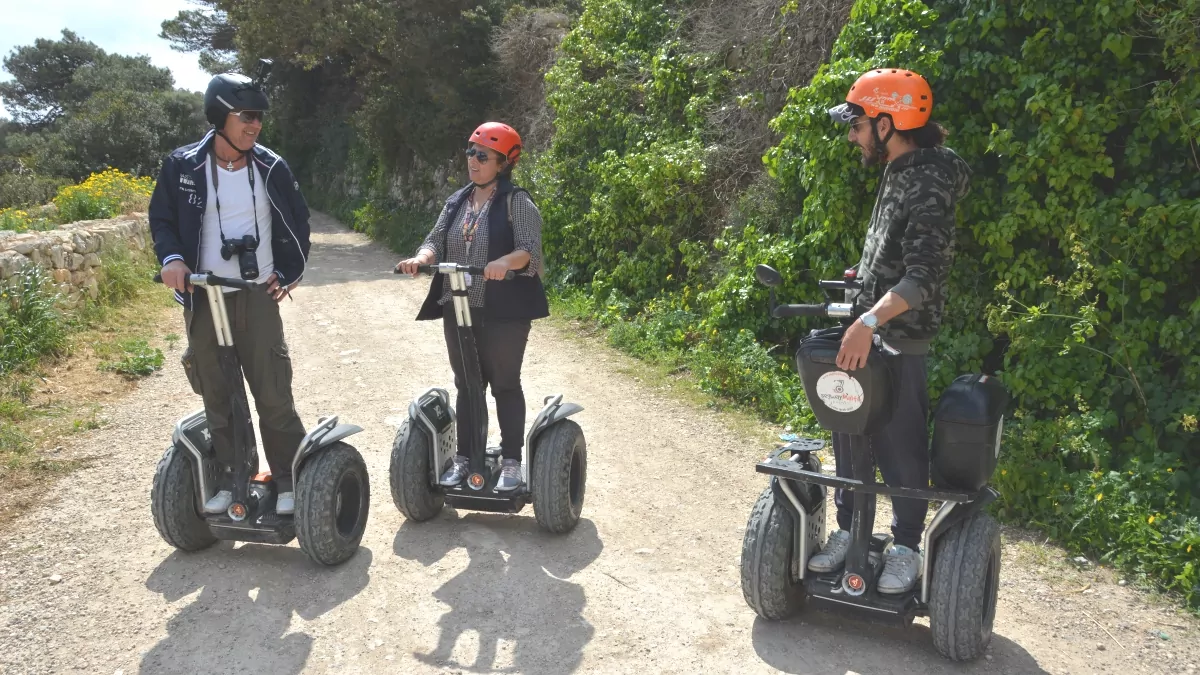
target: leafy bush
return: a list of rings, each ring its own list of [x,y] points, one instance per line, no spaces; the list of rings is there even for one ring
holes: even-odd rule
[[[54,220],[41,216],[35,211],[16,208],[0,209],[0,230],[8,230],[19,232],[49,230],[54,228],[58,225]]]
[[[160,349],[152,347],[143,339],[124,341],[118,345],[120,352],[120,358],[115,361],[103,361],[99,366],[100,370],[115,372],[133,378],[147,376],[162,368],[164,361],[164,356]]]
[[[67,346],[67,328],[62,314],[56,307],[57,296],[44,269],[36,265],[27,265],[16,273],[0,295],[0,377],[34,364],[43,356],[62,354]]]
[[[124,213],[147,208],[153,188],[154,179],[147,177],[138,178],[115,169],[110,169],[94,174],[80,184],[63,188],[54,199],[61,223],[68,223],[83,220],[111,218]]]
[[[548,101],[555,114],[555,137],[532,169],[532,184],[546,220],[546,243],[557,283],[581,289],[590,312],[614,326],[613,341],[633,353],[677,360],[695,371],[704,387],[742,401],[773,419],[813,426],[787,359],[790,342],[817,321],[771,322],[766,314],[767,293],[753,279],[754,263],[771,263],[785,274],[782,295],[800,303],[820,298],[815,281],[836,276],[859,257],[879,173],[863,169],[843,133],[825,115],[859,73],[876,66],[909,67],[930,77],[938,103],[934,114],[952,130],[951,144],[975,170],[971,194],[960,206],[958,243],[943,331],[934,345],[929,386],[934,397],[960,372],[997,373],[1014,395],[1002,466],[995,478],[1005,519],[1040,526],[1075,550],[1100,556],[1200,605],[1197,417],[1200,413],[1200,347],[1187,338],[1200,328],[1200,87],[1199,0],[1173,0],[1148,6],[1129,0],[1076,4],[1039,0],[961,4],[947,0],[858,0],[826,63],[810,83],[800,83],[772,124],[780,139],[764,158],[771,180],[756,184],[721,223],[701,186],[710,170],[701,111],[729,81],[720,61],[678,51],[679,4],[624,0],[589,1],[547,79]]]
[[[23,208],[45,204],[51,200],[60,188],[70,183],[70,179],[41,176],[19,171],[19,167],[0,162],[0,210]]]

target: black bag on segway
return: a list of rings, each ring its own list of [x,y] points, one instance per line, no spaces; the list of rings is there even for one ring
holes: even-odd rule
[[[802,340],[796,354],[797,367],[810,405],[821,427],[831,432],[858,435],[867,435],[880,429],[890,421],[894,403],[894,383],[890,358],[879,346],[872,345],[866,366],[851,373],[838,368],[836,361],[845,327],[815,330]]]
[[[939,488],[973,491],[980,490],[988,483],[998,463],[1003,425],[1003,414],[1009,399],[1007,391],[996,378],[979,374],[968,374],[957,377],[940,397],[934,415],[934,428],[931,456],[931,481]]]

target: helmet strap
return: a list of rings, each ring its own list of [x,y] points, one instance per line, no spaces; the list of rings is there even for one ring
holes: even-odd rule
[[[879,118],[874,117],[869,118],[875,147],[874,149],[877,159],[882,163],[886,161],[888,152],[886,145],[890,140],[895,131],[894,123],[888,132],[886,138],[880,138],[877,125]]]
[[[239,147],[234,143],[224,134],[223,130],[220,129],[215,132],[223,139],[232,147],[240,153],[243,154],[247,154],[249,151],[249,149],[243,149]]]

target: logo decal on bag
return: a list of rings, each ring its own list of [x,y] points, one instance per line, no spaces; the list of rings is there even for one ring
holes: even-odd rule
[[[857,410],[863,405],[864,399],[863,388],[857,379],[845,372],[839,371],[831,371],[821,376],[817,381],[816,390],[819,398],[827,407],[837,412],[847,413]]]

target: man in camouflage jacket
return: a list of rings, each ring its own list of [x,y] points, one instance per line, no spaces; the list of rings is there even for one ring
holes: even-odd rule
[[[925,366],[929,347],[940,326],[945,299],[945,285],[953,257],[956,203],[968,193],[971,170],[959,156],[943,145],[947,132],[930,118],[933,94],[923,77],[900,69],[879,69],[860,76],[843,103],[828,111],[836,122],[850,125],[848,140],[859,148],[865,165],[884,164],[883,175],[857,272],[863,288],[854,301],[864,313],[846,330],[836,363],[849,372],[864,366],[875,334],[900,352],[894,369],[897,401],[890,424],[869,438],[870,449],[888,486],[927,489],[929,482],[928,396]],[[886,553],[878,588],[881,593],[898,594],[914,588],[921,566],[920,543],[927,511],[927,501],[893,497],[893,546]],[[853,501],[839,489],[835,498],[839,528],[819,554],[812,557],[808,567],[817,572],[833,571],[843,565],[850,540]],[[838,476],[849,477],[851,464],[848,438],[843,434],[832,435]]]

